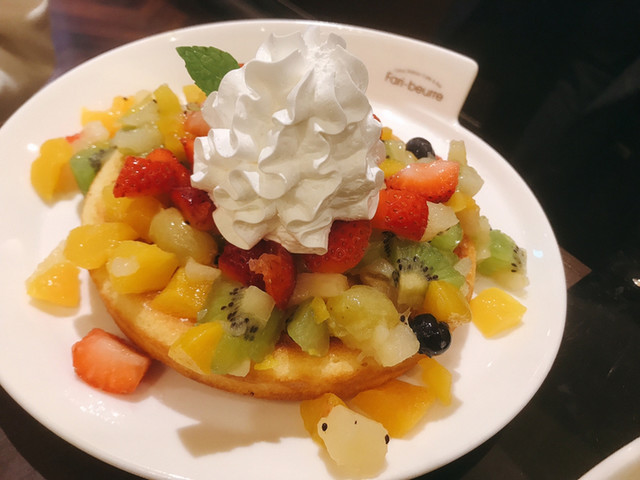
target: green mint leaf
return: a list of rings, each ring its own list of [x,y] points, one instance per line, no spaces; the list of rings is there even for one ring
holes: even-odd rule
[[[183,46],[175,48],[184,61],[187,71],[197,86],[203,90],[206,95],[218,89],[220,82],[226,73],[232,70],[239,68],[238,62],[228,53],[214,47],[192,46]]]

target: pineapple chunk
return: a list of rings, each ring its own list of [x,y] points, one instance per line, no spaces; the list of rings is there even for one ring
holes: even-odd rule
[[[79,269],[64,256],[64,242],[62,242],[38,265],[34,273],[27,279],[26,284],[28,295],[35,299],[42,300],[54,304],[67,307],[75,307],[79,304],[80,296],[80,292]]]
[[[125,240],[133,240],[137,238],[137,232],[127,224],[118,222],[108,222],[110,223],[84,225],[74,228],[68,235],[64,251],[65,256],[77,266],[87,269],[95,269],[105,264],[107,260],[109,251],[112,248],[120,241]]]
[[[317,431],[325,446],[330,457],[342,468],[351,475],[364,476],[375,475],[384,467],[389,436],[383,425],[356,412],[343,405],[338,405],[331,409],[327,416],[321,418],[317,425]]]
[[[164,251],[157,246],[134,240],[126,240],[121,242],[110,251],[109,258],[106,265],[114,290],[119,293],[140,293],[163,289],[169,282],[179,263],[177,256],[171,253]]]
[[[516,326],[521,322],[523,316],[527,308],[523,305],[511,295],[503,290],[496,287],[492,287],[483,291],[471,300],[470,304],[472,315],[472,320],[485,337],[492,337],[498,334]]]
[[[350,403],[369,417],[379,422],[387,429],[390,436],[396,438],[402,437],[412,430],[415,426],[424,416],[435,399],[435,394],[428,388],[393,379],[381,386],[361,392],[354,397]]]
[[[434,358],[426,357],[418,362],[422,370],[422,379],[426,386],[432,389],[437,399],[444,405],[450,405],[452,400],[451,390],[452,384],[452,376],[450,372],[436,360]]]

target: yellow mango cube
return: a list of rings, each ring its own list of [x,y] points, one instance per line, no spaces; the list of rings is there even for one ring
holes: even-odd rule
[[[66,190],[68,182],[64,179],[69,176],[70,172],[68,168],[69,161],[73,153],[71,144],[64,138],[54,138],[44,142],[40,148],[39,156],[33,162],[31,166],[30,176],[32,185],[40,197],[47,202],[52,200],[56,193]],[[64,174],[66,165],[69,174]]]
[[[126,97],[122,96],[116,96],[112,101],[112,106],[108,109],[100,111],[91,110],[84,108],[81,113],[81,122],[83,126],[94,121],[100,121],[109,132],[111,136],[120,128],[119,119],[132,108],[135,102],[135,97],[133,96]]]
[[[313,439],[321,445],[324,443],[318,434],[318,423],[322,418],[326,417],[333,408],[338,405],[345,406],[345,403],[339,397],[332,393],[326,393],[314,399],[305,400],[300,403],[300,412],[303,422],[305,428]]]
[[[394,379],[378,387],[360,392],[349,403],[362,411],[368,417],[382,424],[387,430],[391,437],[399,438],[411,431],[424,416],[435,399],[435,393],[428,388]]]
[[[176,255],[164,251],[155,245],[133,240],[124,240],[111,249],[106,265],[113,288],[116,292],[125,294],[132,293],[140,293],[159,290],[163,289],[169,282],[179,265],[179,261]]]
[[[452,400],[451,388],[452,386],[452,374],[434,358],[425,357],[418,362],[422,370],[422,380],[428,388],[432,389],[437,399],[444,405],[450,405]]]
[[[169,314],[184,318],[195,319],[198,313],[205,305],[207,297],[212,286],[212,282],[206,279],[201,279],[189,277],[185,267],[180,267],[176,271],[168,284],[151,302],[151,306]],[[218,270],[211,267],[207,267],[213,270]]]
[[[78,266],[87,269],[94,269],[100,267],[106,263],[110,249],[114,247],[119,241],[126,240],[133,240],[137,238],[138,234],[132,227],[125,223],[117,222],[108,222],[110,223],[84,225],[74,228],[68,235],[64,251],[65,257]]]
[[[423,305],[424,312],[432,314],[437,320],[448,323],[454,326],[458,326],[462,324],[467,323],[471,320],[471,312],[468,301],[462,291],[454,285],[446,281],[438,280],[429,282]]]
[[[178,363],[197,372],[205,374],[210,372],[213,354],[218,343],[224,332],[222,324],[218,322],[207,322],[190,328],[177,339],[171,346],[168,353],[169,357]]]
[[[35,299],[45,301],[57,305],[68,307],[75,307],[79,304],[80,298],[80,290],[79,269],[63,256],[64,243],[61,243],[58,247],[51,252],[37,267],[33,274],[27,279],[26,284],[27,294]]]
[[[485,337],[492,337],[518,325],[521,321],[527,309],[520,302],[507,292],[497,287],[492,287],[482,291],[470,301],[473,322]]]
[[[397,159],[388,158],[384,160],[378,165],[383,172],[386,179],[394,175],[407,166],[405,163]]]
[[[476,209],[477,205],[475,201],[471,196],[461,192],[455,192],[444,205],[451,207],[456,213],[466,209]]]
[[[110,222],[120,222],[128,224],[137,232],[139,237],[146,240],[150,240],[148,234],[152,218],[164,207],[158,198],[148,196],[137,197],[133,198],[121,197],[116,198],[113,194],[113,186],[109,185],[104,188],[102,195],[105,219]]]
[[[206,95],[196,84],[191,84],[183,86],[183,92],[185,96],[187,103],[202,104],[206,99]]]

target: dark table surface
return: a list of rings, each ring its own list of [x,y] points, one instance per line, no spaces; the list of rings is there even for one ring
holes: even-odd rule
[[[566,328],[556,363],[540,389],[520,414],[496,435],[460,459],[420,478],[427,480],[443,478],[576,479],[613,452],[640,435],[640,44],[638,34],[640,7],[637,1],[598,0],[568,1],[410,0],[354,2],[315,2],[308,0],[50,0],[51,23],[57,58],[55,76],[104,51],[150,34],[201,23],[250,18],[298,18],[326,20],[375,28],[431,42],[469,56],[479,63],[479,74],[462,112],[461,122],[502,154],[530,185],[548,215],[564,255],[568,293]],[[0,389],[0,479],[130,479],[135,478],[83,453],[44,428]]]

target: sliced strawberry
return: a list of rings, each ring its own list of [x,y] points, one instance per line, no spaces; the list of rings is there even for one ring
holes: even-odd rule
[[[262,275],[264,284],[265,291],[274,298],[277,306],[282,309],[286,308],[295,286],[296,272],[293,257],[286,249],[276,242],[268,242],[267,253],[264,253],[256,259],[249,259],[249,267],[252,272]]]
[[[380,191],[378,208],[371,222],[373,228],[385,231],[390,231],[399,236],[416,241],[421,239],[427,226],[429,211],[427,200],[423,195],[405,190],[396,190],[388,188]]]
[[[447,201],[455,191],[458,181],[458,177],[460,166],[457,162],[438,159],[427,163],[413,163],[404,168],[394,175],[387,179],[386,183],[388,187],[400,190],[407,190],[422,194],[431,202],[438,203]]]
[[[342,273],[351,268],[357,265],[364,255],[367,247],[369,238],[371,234],[371,224],[368,220],[348,221],[344,221],[336,220],[332,225],[328,241],[328,252],[322,255],[307,254],[303,255],[304,262],[306,266],[311,272],[328,273]]]
[[[249,250],[242,249],[232,244],[228,243],[224,248],[218,259],[218,266],[223,273],[230,278],[241,283],[246,286],[250,285],[254,285],[264,290],[265,287],[262,275],[254,272],[249,267],[249,261],[260,257],[263,253],[267,253],[265,242],[262,241]]]
[[[199,230],[210,231],[216,227],[212,216],[215,206],[208,194],[204,191],[191,186],[185,186],[183,187],[177,187],[171,190],[170,196],[173,203],[182,213],[185,219],[190,225]]]
[[[72,350],[73,365],[77,375],[89,385],[107,392],[121,394],[134,392],[151,364],[150,358],[140,353],[118,337],[98,328],[94,328],[82,339],[73,345]]]
[[[66,139],[68,143],[72,143],[79,139],[81,135],[81,132],[79,132],[72,135],[66,136],[65,139]]]
[[[115,197],[155,196],[170,193],[173,188],[190,185],[190,176],[188,171],[168,149],[160,148],[152,151],[145,157],[128,156],[125,160],[123,167],[115,183],[113,192]]]

